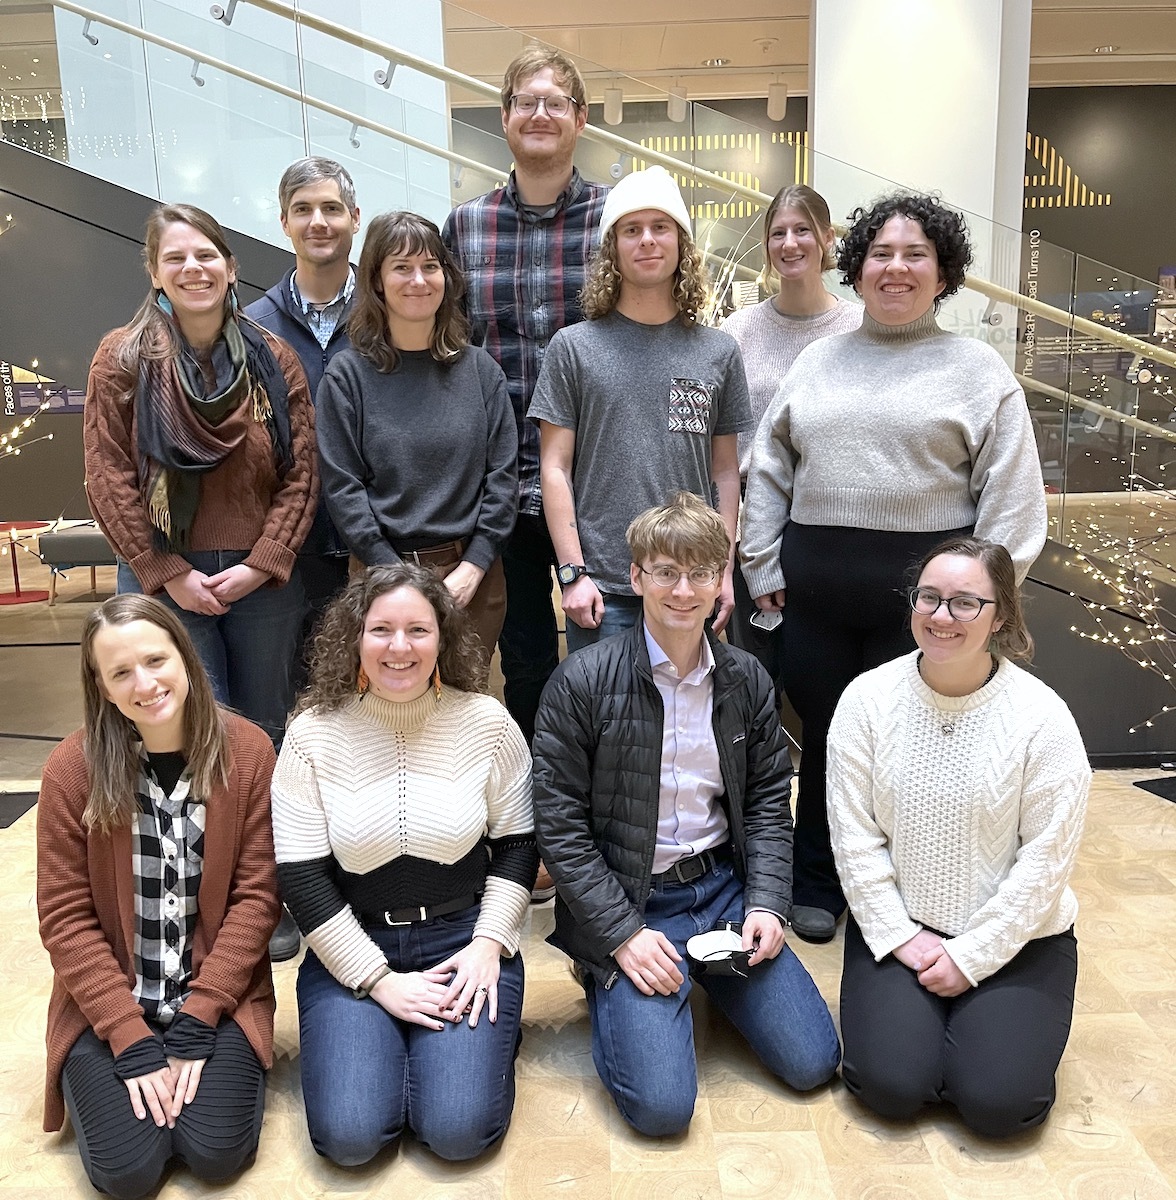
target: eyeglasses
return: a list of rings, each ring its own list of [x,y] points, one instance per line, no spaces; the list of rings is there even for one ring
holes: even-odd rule
[[[519,93],[511,96],[510,101],[517,115],[528,117],[535,114],[540,105],[551,118],[561,118],[567,115],[573,106],[580,107],[574,98],[559,93],[546,96],[537,96],[527,93]]]
[[[699,566],[686,571],[681,571],[674,567],[664,565],[648,570],[642,567],[637,568],[644,574],[649,575],[657,586],[664,588],[676,586],[680,579],[684,577],[695,587],[704,587],[712,585],[721,573],[721,568]]]
[[[993,605],[997,601],[966,594],[949,597],[942,597],[932,589],[915,587],[907,594],[911,609],[918,614],[929,616],[934,615],[942,605],[946,605],[949,613],[953,619],[963,622],[970,622],[978,619],[985,605]]]

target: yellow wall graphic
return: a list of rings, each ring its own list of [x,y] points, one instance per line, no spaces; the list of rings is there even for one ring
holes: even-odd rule
[[[723,177],[755,190],[762,190],[761,178],[755,169],[762,163],[761,152],[764,142],[772,146],[787,146],[793,149],[793,182],[809,184],[810,168],[807,131],[750,132],[699,134],[690,135],[653,136],[641,139],[641,146],[662,153],[690,153],[698,155],[726,151],[728,160],[733,150],[740,165],[754,169],[734,169],[707,165],[698,159],[699,165]],[[742,198],[723,203],[694,200],[692,194],[697,186],[693,178],[672,173],[682,190],[694,219],[734,219],[755,217],[761,210],[761,206]],[[648,164],[645,160],[634,159],[633,170],[644,169]]]
[[[1111,205],[1111,194],[1097,192],[1087,187],[1046,138],[1026,132],[1026,149],[1043,173],[1025,174],[1025,205],[1027,209],[1101,206]],[[1040,194],[1030,194],[1033,188],[1044,189]]]

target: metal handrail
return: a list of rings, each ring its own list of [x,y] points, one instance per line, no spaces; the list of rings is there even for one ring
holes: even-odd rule
[[[50,0],[53,6],[69,11],[90,21],[122,32],[251,83],[338,117],[347,122],[386,136],[414,148],[493,178],[503,179],[504,175],[500,168],[482,163],[443,147],[439,147],[409,134],[305,93],[210,55],[203,51],[198,51],[124,21],[68,0]]]
[[[494,99],[496,105],[501,103],[500,90],[495,86],[319,16],[296,10],[278,0],[238,0],[398,63],[445,82]],[[987,297],[1045,318],[1058,325],[1093,336],[1155,361],[1176,367],[1176,353],[1070,313],[973,275],[968,275],[964,285]],[[771,196],[660,152],[649,149],[596,126],[587,124],[582,135],[647,162],[658,163],[708,185],[765,206],[771,203]]]
[[[411,135],[252,72],[69,0],[50,0],[53,5],[210,66],[415,148],[492,177],[502,177],[500,169],[426,142]],[[275,0],[238,0],[451,84],[500,100],[499,90],[492,85],[316,15],[299,11]],[[1063,328],[1098,339],[1154,361],[1176,367],[1176,353],[1055,307],[974,275],[967,276],[965,286],[993,300],[1042,317]],[[764,205],[772,201],[769,195],[635,143],[595,126],[587,125],[583,135],[646,161],[661,163],[696,180]],[[1143,426],[1163,437],[1169,432],[1143,422]],[[1106,414],[1129,424],[1129,419],[1111,409]],[[1095,405],[1093,412],[1104,406],[1085,400],[1082,405]],[[1042,384],[1033,384],[1037,390],[1045,390]]]

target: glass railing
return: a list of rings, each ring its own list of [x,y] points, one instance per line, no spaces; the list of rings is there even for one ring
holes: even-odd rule
[[[240,0],[229,23],[213,18],[204,0],[95,0],[54,3],[60,92],[0,93],[2,136],[140,192],[199,203],[241,231],[280,244],[275,183],[288,162],[308,152],[336,158],[352,171],[365,214],[406,206],[441,220],[450,207],[503,181],[510,168],[510,152],[502,136],[496,84],[470,78],[441,63],[445,28],[472,25],[503,62],[534,39],[448,6],[420,5],[421,30],[389,18],[386,29],[361,33],[340,24],[349,6],[332,0]],[[1025,386],[1050,499],[1052,536],[1137,569],[1172,574],[1167,547],[1168,475],[1176,473],[1175,360],[1167,331],[1173,298],[1157,287],[1043,242],[1035,232],[1005,229],[970,215],[976,258],[967,290],[945,304],[939,320],[948,329],[989,342],[1007,359]],[[655,161],[673,167],[692,209],[698,242],[710,252],[717,313],[770,294],[760,234],[767,197],[788,182],[806,182],[828,193],[835,218],[896,185],[821,155],[800,134],[742,121],[700,103],[686,101],[682,121],[670,120],[667,92],[580,61],[594,97],[616,85],[625,96],[622,122],[605,126],[601,104],[594,103],[576,158],[585,177],[608,181]]]

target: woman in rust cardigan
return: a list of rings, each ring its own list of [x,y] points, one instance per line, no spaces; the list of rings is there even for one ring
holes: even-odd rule
[[[88,502],[120,560],[117,591],[155,594],[183,620],[219,699],[262,726],[278,745],[293,701],[293,672],[305,602],[295,563],[317,509],[318,481],[312,410],[305,374],[293,349],[239,312],[236,296],[237,263],[215,218],[193,205],[159,205],[147,220],[143,255],[152,287],[128,325],[108,333],[95,352],[88,381],[83,430]]]
[[[218,707],[191,640],[176,615],[150,597],[130,593],[110,599],[87,618],[81,639],[85,724],[54,751],[44,769],[37,819],[38,903],[41,936],[55,970],[48,1017],[44,1129],[59,1130],[68,1111],[86,1172],[95,1187],[116,1197],[140,1197],[156,1187],[169,1160],[176,1156],[203,1180],[227,1179],[253,1161],[263,1113],[265,1073],[272,1061],[274,997],[266,945],[279,913],[268,795],[275,753],[262,729]]]

